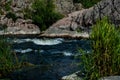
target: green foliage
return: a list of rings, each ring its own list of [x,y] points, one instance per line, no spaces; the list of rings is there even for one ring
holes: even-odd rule
[[[0,30],[5,30],[8,26],[5,24],[0,24]]]
[[[98,78],[105,76],[116,75],[120,75],[120,38],[118,30],[117,31],[114,25],[109,23],[107,18],[105,18],[102,20],[97,22],[97,24],[93,26],[92,32],[90,37],[91,41],[92,49],[92,53],[90,54],[85,54],[85,52],[81,51],[83,53],[82,58],[82,65],[84,65],[84,69],[86,73],[87,72],[86,76],[86,80],[98,80]]]
[[[15,22],[16,21],[18,17],[13,13],[12,12],[8,12],[6,15],[7,18],[13,18],[11,19]]]
[[[0,15],[3,15],[4,14],[1,7],[0,8]]]
[[[41,30],[45,30],[46,29],[55,22],[59,19],[60,19],[64,16],[62,15],[61,14],[56,12],[55,10],[55,6],[54,5],[53,0],[35,0],[32,5],[33,11],[30,12],[28,9],[25,11],[29,11],[29,14],[28,12],[24,15],[27,17],[32,19],[35,24],[39,26]]]
[[[73,0],[75,4],[76,3],[82,3],[85,8],[88,8],[93,6],[98,2],[102,0]]]
[[[18,68],[19,62],[18,64],[17,58],[15,54],[15,53],[12,52],[9,44],[7,43],[6,39],[2,38],[0,38],[0,77],[3,77],[8,75],[14,70],[17,68]]]
[[[5,8],[6,11],[8,11],[12,8],[10,7],[11,5],[11,1],[10,1],[6,3],[4,8]]]
[[[82,31],[82,29],[78,28],[75,30],[79,33],[83,32]]]
[[[0,1],[0,8],[2,8],[6,11],[10,11],[11,10],[11,6],[10,8],[12,1],[13,0],[5,0],[7,1],[2,2],[4,1]]]

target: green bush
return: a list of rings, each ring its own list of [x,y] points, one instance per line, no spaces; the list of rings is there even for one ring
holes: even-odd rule
[[[6,15],[7,18],[13,18],[11,19],[15,22],[18,18],[14,13],[10,12],[9,11]]]
[[[10,46],[7,42],[6,39],[2,38],[0,38],[0,78],[3,77],[8,76],[11,72],[19,67],[18,65],[19,65],[17,58],[14,52],[14,55],[13,52],[12,53]]]
[[[85,8],[88,8],[93,6],[98,2],[102,0],[73,0],[74,3],[82,3]]]
[[[45,30],[46,29],[55,22],[59,19],[60,19],[64,16],[62,15],[61,14],[56,12],[55,10],[55,6],[54,5],[53,0],[35,0],[32,5],[32,7],[33,11],[30,12],[28,9],[25,11],[29,11],[29,12],[26,13],[25,16],[32,19],[35,24],[39,26],[41,30]]]
[[[5,24],[0,24],[0,30],[5,30],[8,26]]]
[[[4,1],[4,2],[0,0],[0,7],[6,11],[10,11],[11,10],[11,6],[10,8],[12,1],[13,0],[8,0]]]
[[[120,75],[120,35],[118,31],[118,29],[117,31],[114,25],[109,23],[107,18],[105,18],[102,20],[97,22],[97,24],[93,26],[92,32],[90,37],[91,41],[92,48],[92,52],[91,54],[87,54],[86,56],[85,52],[82,56],[82,66],[84,66],[84,69],[87,74],[86,75],[86,80],[99,80],[97,79],[104,76],[119,75]]]
[[[11,0],[9,1],[5,4],[4,8],[6,11],[10,11],[11,10],[11,6],[10,8],[12,0]]]

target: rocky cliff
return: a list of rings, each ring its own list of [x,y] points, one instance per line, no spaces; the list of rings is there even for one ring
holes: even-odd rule
[[[1,3],[0,6],[1,11],[0,12],[0,25],[1,29],[3,29],[2,27],[6,26],[5,32],[4,30],[0,30],[0,33],[1,35],[4,34],[4,33],[9,35],[10,34],[39,34],[40,32],[39,27],[32,23],[32,20],[29,19],[27,20],[24,19],[24,9],[26,8],[30,8],[31,4],[31,0],[1,0],[0,3]]]
[[[113,23],[117,26],[120,25],[120,0],[103,0],[101,1],[92,7],[88,9],[84,9],[80,11],[76,11],[69,14],[68,13],[68,17],[66,17],[53,24],[48,30],[47,29],[43,35],[44,36],[50,36],[55,37],[53,36],[58,36],[58,37],[62,35],[62,36],[66,36],[79,37],[77,36],[81,37],[79,36],[84,37],[89,37],[89,35],[90,29],[93,24],[95,24],[97,19],[101,19],[105,16],[109,16],[108,17],[111,21]],[[57,33],[58,32],[60,33]]]
[[[83,9],[81,4],[77,4],[73,3],[73,0],[55,0],[56,8],[57,11],[65,15],[67,15],[66,17],[58,21],[51,26],[50,27],[50,28],[45,31],[41,36],[54,37],[60,37],[64,36],[71,37],[69,36],[75,37],[79,37],[81,36],[87,38],[85,37],[89,37],[89,35],[90,29],[93,24],[95,24],[97,19],[101,19],[105,16],[108,16],[112,23],[119,25],[120,23],[120,0],[103,0],[98,3],[92,7],[88,9]],[[32,23],[32,20],[25,20],[24,17],[24,9],[28,8],[31,9],[31,3],[34,1],[32,0],[1,0],[0,3],[0,20],[0,29],[3,29],[2,26],[7,26],[6,30],[6,34],[38,34],[40,33],[40,29],[36,25]],[[15,18],[14,19],[13,21],[10,17],[11,16],[6,15],[8,14]],[[4,33],[3,30],[0,30],[0,34]],[[12,14],[10,13],[8,12],[12,12]]]
[[[72,12],[82,10],[83,8],[82,4],[80,3],[74,3],[73,0],[55,0],[56,10],[57,11],[61,13],[62,14],[66,15]]]
[[[29,19],[27,20],[26,21],[24,17],[25,9],[33,9],[31,8],[32,2],[35,0],[1,0],[0,3],[0,20],[1,18],[0,22],[1,26],[0,24],[1,29],[3,29],[2,27],[6,26],[6,30],[5,34],[39,34],[40,32],[40,30],[38,26],[32,23],[32,20]],[[75,4],[74,5],[73,0],[54,0],[54,1],[56,8],[55,8],[57,12],[58,12],[65,15],[74,11],[82,9],[82,5],[80,4]],[[4,31],[2,30],[0,30],[0,34],[4,34]]]

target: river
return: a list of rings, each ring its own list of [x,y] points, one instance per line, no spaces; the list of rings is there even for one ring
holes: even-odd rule
[[[79,49],[80,48],[87,51],[89,54],[90,49],[89,40],[82,39],[80,40],[72,39],[54,38],[55,39],[47,38],[11,38],[7,39],[12,43],[12,48],[17,54],[20,61],[27,62],[37,65],[39,66],[31,69],[30,69],[17,72],[13,73],[14,77],[11,78],[14,80],[58,80],[62,77],[66,75],[68,75],[77,71],[80,70],[79,63],[80,63],[80,59],[77,59],[75,56],[79,54],[80,54]]]

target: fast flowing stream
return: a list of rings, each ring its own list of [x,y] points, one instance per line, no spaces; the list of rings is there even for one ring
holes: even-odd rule
[[[75,72],[79,70],[81,68],[77,65],[80,63],[80,59],[76,59],[75,56],[79,54],[79,53],[78,49],[81,48],[84,50],[86,50],[88,52],[90,51],[90,47],[89,42],[88,40],[79,40],[56,38],[52,39],[46,38],[43,39],[39,38],[13,38],[15,39],[10,38],[9,40],[12,44],[13,51],[14,50],[17,54],[18,56],[21,61],[27,62],[40,66],[30,69],[26,70],[26,69],[22,71],[16,72],[13,75],[15,76],[11,79],[16,80],[58,80],[63,76],[68,75]]]

